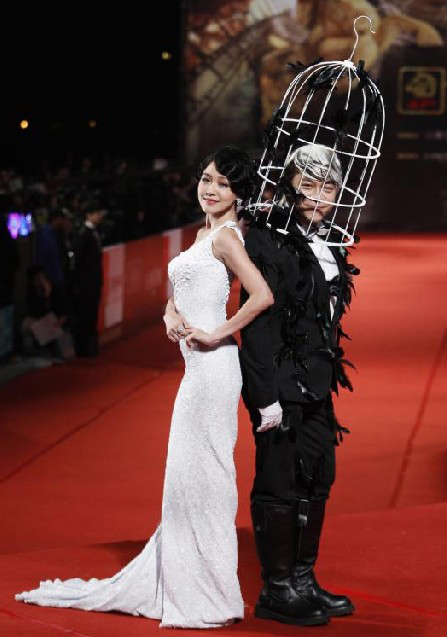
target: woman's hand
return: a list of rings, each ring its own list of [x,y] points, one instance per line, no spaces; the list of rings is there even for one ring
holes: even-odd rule
[[[190,328],[188,334],[186,338],[186,343],[188,347],[192,349],[196,343],[197,344],[210,348],[215,346],[222,340],[211,333],[208,333],[200,329],[196,328]]]
[[[176,312],[167,312],[163,317],[166,327],[166,332],[169,339],[173,342],[179,342],[182,338],[186,338],[191,331],[190,327],[182,315]]]

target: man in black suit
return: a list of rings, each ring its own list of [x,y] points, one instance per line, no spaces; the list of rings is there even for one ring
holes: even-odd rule
[[[74,245],[74,268],[73,281],[75,300],[75,342],[76,352],[79,357],[95,357],[98,352],[98,338],[97,327],[99,306],[103,281],[102,258],[102,248],[97,228],[102,221],[105,211],[98,200],[89,200],[84,206],[85,221],[77,238]]]
[[[246,250],[268,283],[276,302],[242,330],[241,363],[244,381],[243,396],[252,421],[256,444],[256,473],[251,496],[251,510],[257,550],[261,564],[264,586],[255,609],[256,616],[299,625],[327,624],[330,617],[351,614],[355,608],[347,597],[324,591],[316,581],[314,570],[324,518],[325,504],[335,477],[335,447],[343,429],[335,418],[331,393],[340,385],[352,389],[343,367],[343,352],[339,343],[343,333],[339,322],[351,298],[352,276],[359,271],[346,261],[346,248],[326,246],[323,235],[328,229],[324,219],[332,209],[342,182],[342,169],[339,160],[324,146],[311,144],[298,148],[291,156],[280,185],[283,195],[268,217],[269,229],[265,213],[252,222],[246,238]],[[274,228],[283,228],[293,206],[293,213],[285,235]],[[246,294],[242,289],[241,302],[245,302]]]

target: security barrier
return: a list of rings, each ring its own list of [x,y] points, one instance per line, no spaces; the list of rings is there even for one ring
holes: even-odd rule
[[[133,333],[161,319],[165,305],[170,293],[170,286],[167,274],[167,267],[170,260],[191,245],[195,239],[198,227],[196,223],[191,225],[123,244],[116,245],[105,248],[103,254],[104,283],[99,320],[100,342],[103,344]]]

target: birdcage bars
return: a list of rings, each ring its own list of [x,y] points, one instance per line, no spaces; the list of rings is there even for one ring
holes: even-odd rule
[[[372,179],[383,138],[384,120],[384,109],[382,97],[376,86],[363,70],[361,63],[357,68],[352,61],[355,46],[349,60],[329,62],[318,62],[301,70],[290,84],[276,113],[273,119],[271,134],[274,138],[264,149],[258,169],[262,182],[256,200],[250,203],[249,208],[254,213],[267,207],[262,199],[267,183],[277,188],[283,176],[292,154],[300,145],[317,144],[331,150],[331,159],[318,197],[307,197],[315,203],[312,217],[305,232],[309,232],[314,220],[315,212],[320,203],[331,203],[320,196],[330,172],[333,158],[337,156],[349,161],[343,168],[343,178],[337,196],[330,221],[326,220],[327,230],[325,241],[328,245],[352,245],[362,208],[366,205],[366,195]],[[345,146],[348,141],[351,146],[347,151],[340,142],[338,127],[328,124],[327,117],[333,95],[340,80],[346,76],[348,84],[344,106],[346,123],[352,123],[351,102],[354,81],[359,83],[361,97],[361,108],[357,132],[343,131]],[[314,82],[319,79],[326,81],[327,92],[318,116],[312,120],[310,112],[316,93],[320,88]],[[282,142],[282,136],[290,137],[290,141],[283,161],[277,162],[279,146]],[[353,167],[357,167],[360,162],[364,162],[355,188],[348,185]],[[304,96],[305,100],[297,117],[293,117],[293,108],[299,98]],[[330,145],[326,139],[323,144],[317,139],[322,131],[335,137]],[[344,226],[337,222],[337,213],[346,209],[347,217]],[[266,220],[268,224],[271,212],[278,203],[278,197],[275,191]],[[285,233],[292,218],[293,206],[288,210],[288,218],[284,227],[276,229]],[[371,108],[377,108],[378,104],[379,115],[370,127]],[[301,181],[306,175],[307,161],[301,176]],[[313,135],[307,135],[309,128],[314,128]],[[333,237],[333,230],[337,232],[337,241]]]

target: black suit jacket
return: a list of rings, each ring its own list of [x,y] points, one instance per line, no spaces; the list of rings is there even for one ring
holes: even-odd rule
[[[337,383],[352,389],[343,367],[345,361],[339,342],[343,334],[339,321],[350,301],[352,284],[351,275],[358,272],[346,262],[346,250],[334,248],[333,253],[336,258],[340,274],[334,282],[326,282],[322,268],[299,229],[286,236],[270,230],[259,223],[251,226],[246,238],[245,247],[251,259],[263,275],[274,296],[274,304],[243,329],[241,333],[242,344],[240,357],[243,376],[243,396],[247,405],[258,408],[267,406],[277,400],[307,402],[325,398],[331,390],[337,390]],[[330,315],[330,295],[337,296],[337,301],[332,319]],[[247,298],[247,292],[241,288],[241,305]]]

